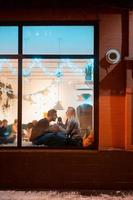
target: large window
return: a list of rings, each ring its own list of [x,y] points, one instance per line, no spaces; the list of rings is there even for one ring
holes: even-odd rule
[[[17,116],[18,110],[17,111],[18,97],[18,85],[17,81],[18,77],[18,63],[17,59],[0,59],[0,117],[1,115],[0,122],[0,146],[16,146],[17,144],[17,131],[15,125],[17,120]]]
[[[0,54],[18,54],[18,27],[16,26],[8,27],[10,26],[1,26],[0,29]]]
[[[1,44],[0,49],[0,99],[1,107],[0,146],[36,147],[55,148],[61,147],[66,148],[96,148],[97,144],[96,115],[96,97],[97,93],[95,85],[97,70],[96,65],[97,61],[96,40],[95,41],[97,27],[95,23],[90,24],[70,25],[45,25],[28,26],[29,24],[25,25],[9,26],[0,26],[0,40]],[[4,121],[6,125],[4,128]]]
[[[23,29],[23,53],[26,54],[53,54],[57,55],[57,54],[61,55],[65,54],[70,55],[80,54],[84,55],[85,54],[89,55],[93,55],[94,51],[94,27],[92,26],[24,26]]]

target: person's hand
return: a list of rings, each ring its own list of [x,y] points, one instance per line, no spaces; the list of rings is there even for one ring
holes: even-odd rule
[[[59,130],[60,130],[58,125],[57,124],[53,124],[50,129],[54,132],[59,132]]]

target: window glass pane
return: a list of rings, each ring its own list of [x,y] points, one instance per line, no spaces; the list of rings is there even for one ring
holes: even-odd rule
[[[18,104],[17,95],[18,97],[17,93],[18,87],[17,83],[18,65],[18,61],[13,59],[12,60],[6,59],[0,59],[0,146],[16,146],[17,142],[17,102]]]
[[[11,26],[13,27],[7,26],[0,26],[0,54],[18,54],[18,27],[15,27]]]
[[[27,27],[23,27],[23,53],[26,54],[77,54],[93,54],[94,52],[94,26],[25,26]]]
[[[92,137],[93,137],[93,130],[94,127],[93,122],[94,94],[93,85],[94,63],[94,59],[24,59],[23,62],[23,105],[22,112],[23,134],[22,138],[23,146],[38,146],[42,145],[51,146],[64,146],[68,148],[71,146],[76,148],[77,147],[82,147],[86,145],[90,146],[92,144],[93,138],[91,139],[89,144],[84,142],[84,145],[81,139],[88,137],[91,132]],[[44,124],[39,120],[47,117],[48,111],[53,108],[57,110],[57,117],[51,119],[50,124],[45,122]],[[54,129],[49,129],[49,125],[53,125],[54,123],[58,124],[65,129],[56,129],[57,135],[51,135]],[[77,122],[68,127],[69,123],[68,123],[70,119]],[[64,143],[64,138],[61,137],[68,137],[68,141]],[[47,134],[46,138],[41,138],[42,134]],[[69,119],[66,127],[66,120]],[[61,123],[61,118],[63,123]],[[34,124],[37,122],[36,126]]]

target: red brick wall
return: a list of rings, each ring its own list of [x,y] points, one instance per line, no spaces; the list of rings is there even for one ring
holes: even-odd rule
[[[132,57],[133,57],[133,11],[130,11],[129,14],[129,56]]]
[[[130,57],[129,61],[126,61],[126,67],[127,75],[126,73],[127,78],[126,83],[126,102],[125,106],[126,110],[125,117],[125,146],[127,150],[133,150],[133,11],[131,12],[129,12],[129,59]]]
[[[119,14],[103,14],[101,15],[100,16],[100,52],[99,59],[100,63],[99,68],[100,89],[99,104],[99,128],[100,146],[99,144],[100,149],[107,149],[111,147],[118,148],[124,148],[124,124],[125,108],[124,103],[125,105],[125,100],[123,91],[124,87],[123,82],[123,77],[121,69],[121,65],[123,64],[119,63],[115,65],[110,65],[106,62],[105,57],[107,50],[113,48],[118,50],[121,52],[122,43],[121,20],[121,15]]]

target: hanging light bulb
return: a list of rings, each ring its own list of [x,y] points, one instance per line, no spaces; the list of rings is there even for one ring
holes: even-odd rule
[[[62,106],[60,101],[57,101],[55,106],[54,107],[55,110],[64,110],[63,106]]]

